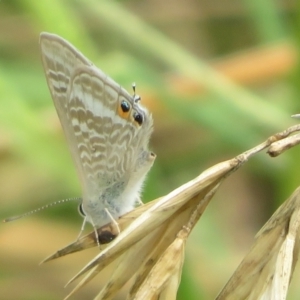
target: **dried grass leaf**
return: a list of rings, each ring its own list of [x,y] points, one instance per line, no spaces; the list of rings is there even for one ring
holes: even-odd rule
[[[138,208],[117,220],[122,231],[115,240],[104,246],[100,253],[69,281],[69,284],[83,274],[88,273],[68,296],[70,296],[98,274],[109,264],[117,262],[118,266],[95,299],[111,299],[133,277],[133,281],[127,299],[175,299],[181,275],[181,271],[184,258],[184,246],[191,230],[199,219],[223,180],[233,172],[237,170],[252,156],[276,143],[275,150],[277,155],[298,143],[297,136],[286,138],[292,133],[300,130],[300,125],[296,125],[270,137],[263,143],[245,152],[230,160],[218,164],[208,169],[194,179],[178,188],[167,195]],[[266,299],[275,292],[281,293],[279,298],[273,299],[285,299],[288,284],[298,256],[299,243],[298,231],[299,223],[298,190],[273,216],[257,235],[256,242],[247,256],[231,279],[220,294],[217,299]],[[97,245],[94,232],[60,250],[46,259],[47,261]],[[108,225],[98,231],[114,230]],[[281,139],[286,141],[278,143]]]
[[[218,300],[225,299],[276,299],[281,300],[286,299],[289,283],[296,263],[298,258],[300,237],[299,233],[300,211],[300,188],[298,188],[289,199],[283,203],[259,232],[256,237],[256,240],[250,251],[245,257],[235,272],[216,299]]]

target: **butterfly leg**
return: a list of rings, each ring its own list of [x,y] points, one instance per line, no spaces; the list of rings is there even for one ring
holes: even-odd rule
[[[118,223],[113,217],[110,213],[106,207],[105,209],[106,213],[107,213],[116,229],[118,233],[117,235],[120,234],[120,229]]]
[[[99,236],[97,228],[93,223],[93,226],[94,230],[97,243],[97,245],[100,249],[101,246],[99,240]]]
[[[87,219],[88,218],[84,217],[83,223],[80,230],[79,234],[76,240],[78,241],[82,234],[84,230],[87,220]]]
[[[141,199],[140,197],[136,199],[136,205],[139,206],[144,205],[144,204]]]

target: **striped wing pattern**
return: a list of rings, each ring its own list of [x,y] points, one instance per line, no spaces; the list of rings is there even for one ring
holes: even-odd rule
[[[114,219],[133,209],[145,177],[154,162],[155,155],[148,150],[148,143],[152,130],[153,123],[152,118],[146,109],[141,106],[137,98],[131,95],[96,67],[69,43],[60,37],[49,33],[42,33],[40,40],[43,63],[49,88],[60,120],[79,174],[83,191],[82,207],[88,221],[92,223],[95,227],[99,227],[111,221],[111,217],[107,214],[107,210]]]

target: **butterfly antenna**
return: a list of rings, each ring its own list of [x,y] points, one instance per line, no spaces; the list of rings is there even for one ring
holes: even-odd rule
[[[141,99],[142,98],[138,95],[136,95],[136,83],[134,83],[132,84],[133,94],[133,99],[135,103],[139,102]]]
[[[58,204],[62,204],[68,202],[76,200],[82,200],[81,198],[77,197],[75,198],[70,198],[56,201],[46,205],[33,210],[18,216],[15,216],[7,218],[3,220],[4,223],[14,221],[18,219],[20,219],[39,212],[49,208]]]

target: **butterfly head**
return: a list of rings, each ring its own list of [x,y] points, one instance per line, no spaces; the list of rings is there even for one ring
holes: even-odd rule
[[[136,87],[135,82],[132,86],[134,94],[130,98],[130,100],[126,98],[125,97],[120,100],[118,108],[118,115],[122,118],[132,122],[134,124],[138,127],[141,127],[146,119],[148,114],[147,110],[143,108],[140,104],[141,98],[140,96],[136,94]]]

